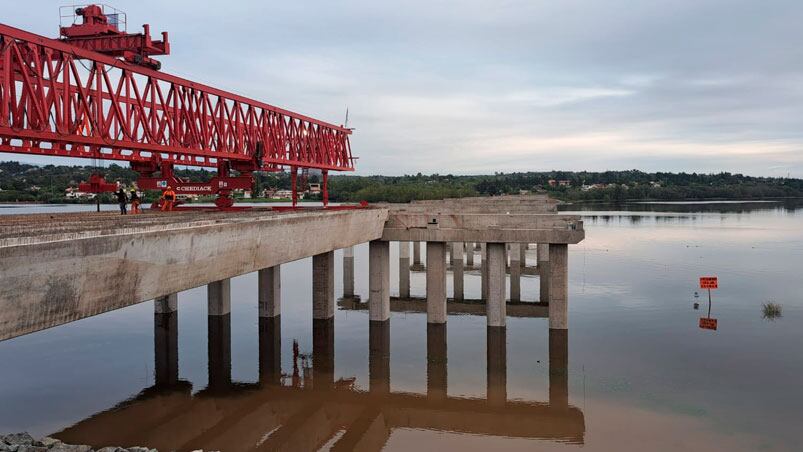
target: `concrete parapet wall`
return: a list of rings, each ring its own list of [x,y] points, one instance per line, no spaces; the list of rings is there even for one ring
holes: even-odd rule
[[[266,215],[198,223],[182,226],[160,225],[158,229],[107,231],[102,235],[79,238],[72,234],[48,237],[47,241],[31,241],[0,247],[0,340],[7,339],[221,280],[379,238],[388,214],[386,209],[359,209],[353,210]]]

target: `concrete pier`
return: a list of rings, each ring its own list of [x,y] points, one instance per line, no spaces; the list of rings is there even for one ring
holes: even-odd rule
[[[355,284],[354,261],[354,248],[353,247],[347,247],[343,249],[343,298],[354,298],[355,293],[354,290]]]
[[[549,406],[562,409],[569,409],[568,396],[568,330],[562,329],[549,329]]]
[[[481,282],[481,299],[487,300],[488,296],[488,266],[487,243],[481,243],[480,248],[481,248],[480,252],[481,266],[480,272]]]
[[[259,380],[261,384],[277,385],[281,384],[281,316],[275,316],[273,317],[259,317]]]
[[[369,321],[369,391],[375,393],[386,394],[390,392],[390,321]]]
[[[506,339],[506,328],[487,327],[487,344],[486,348],[487,360],[486,396],[490,405],[496,407],[502,407],[507,403],[506,380],[506,350],[507,346]]]
[[[504,327],[506,324],[506,295],[505,284],[506,280],[505,263],[505,243],[489,243],[486,245],[487,261],[486,269],[487,275],[487,300],[486,304],[487,312],[487,325],[490,327]]]
[[[155,386],[161,388],[167,388],[175,386],[178,382],[179,373],[178,366],[178,313],[173,302],[172,309],[164,304],[160,305],[160,300],[156,300],[154,318],[154,368]],[[171,297],[175,300],[175,294]]]
[[[446,247],[444,242],[426,242],[426,273],[427,313],[427,322],[439,324],[446,322],[446,261],[445,259]]]
[[[313,388],[317,390],[324,390],[331,389],[334,384],[334,371],[335,359],[334,336],[334,317],[323,319],[313,319]]]
[[[428,323],[427,326],[427,398],[431,400],[444,400],[447,396],[447,384],[448,380],[447,359],[447,325],[444,323],[440,324]]]
[[[549,268],[549,244],[537,244],[537,267],[539,275],[540,291],[539,299],[543,303],[549,303],[549,283],[550,285],[549,276],[550,273]]]
[[[390,273],[389,241],[374,240],[369,243],[369,309],[371,321],[387,321],[390,316],[389,295]]]
[[[228,315],[231,311],[230,279],[229,278],[209,283],[207,287],[208,297],[208,316],[215,316]]]
[[[421,257],[421,242],[419,241],[414,241],[412,242],[413,248],[413,265],[420,266],[422,262]]]
[[[208,315],[208,330],[207,334],[208,346],[208,388],[212,391],[224,391],[230,388],[232,380],[231,379],[231,314],[228,313],[223,315]]]
[[[177,294],[173,294],[165,295],[165,296],[156,298],[154,301],[154,311],[156,314],[171,313],[177,311]]]
[[[259,270],[258,275],[258,303],[259,317],[275,317],[281,315],[281,266],[276,266]]]
[[[568,328],[568,246],[565,244],[549,244],[549,271],[548,275],[549,283],[549,329],[562,329],[564,330]]]
[[[519,244],[519,259],[520,264],[522,267],[526,267],[527,263],[527,253],[526,253],[529,248],[529,244],[527,243],[523,243]]]
[[[464,251],[462,242],[452,242],[452,254],[454,258],[452,266],[453,274],[453,299],[456,301],[462,301],[464,298],[464,262],[463,255]]]
[[[511,249],[510,256],[510,300],[514,302],[521,301],[521,274],[522,272],[521,251],[527,245],[525,244],[512,243],[510,245]]]
[[[399,241],[399,296],[405,298],[410,297],[410,268],[411,264],[410,259],[410,242],[404,241]]]
[[[465,256],[466,266],[469,268],[473,268],[474,264],[474,257],[475,251],[473,242],[468,242],[464,244],[466,252]]]
[[[312,279],[313,289],[312,293],[313,301],[313,319],[331,319],[334,315],[335,300],[334,295],[334,251],[314,255],[312,261]]]

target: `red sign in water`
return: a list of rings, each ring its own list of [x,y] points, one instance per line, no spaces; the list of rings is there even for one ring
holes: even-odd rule
[[[716,276],[706,276],[699,278],[700,282],[700,289],[718,289],[718,280]]]
[[[713,318],[700,318],[699,321],[699,327],[703,329],[716,330],[717,330],[717,319]]]

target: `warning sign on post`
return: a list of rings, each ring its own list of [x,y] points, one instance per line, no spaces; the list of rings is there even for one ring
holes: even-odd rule
[[[716,330],[717,330],[717,319],[713,318],[700,318],[699,321],[699,327],[703,329]]]
[[[700,289],[718,289],[718,281],[716,276],[706,276],[699,278],[700,282]]]

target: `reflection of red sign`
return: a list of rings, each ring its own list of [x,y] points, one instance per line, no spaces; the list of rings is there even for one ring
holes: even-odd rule
[[[713,318],[700,318],[699,321],[699,327],[703,329],[717,330],[717,319]]]
[[[718,282],[717,277],[713,276],[708,276],[704,277],[700,277],[700,289],[718,289]]]

